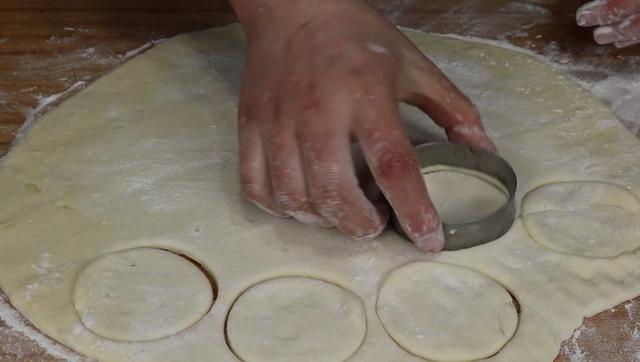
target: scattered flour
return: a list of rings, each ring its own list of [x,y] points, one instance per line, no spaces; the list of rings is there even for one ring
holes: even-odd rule
[[[612,108],[613,111],[620,120],[631,132],[640,137],[640,76],[622,78],[617,76],[609,76],[609,77],[592,85],[590,89],[593,95]]]
[[[121,58],[122,61],[125,61],[149,49],[153,46],[164,41],[166,39],[164,38],[159,38],[161,39],[153,40],[151,41],[146,43],[135,49],[127,51]]]
[[[14,144],[20,141],[24,137],[26,133],[32,126],[39,116],[50,109],[50,107],[63,97],[70,95],[76,91],[85,87],[88,82],[82,81],[78,81],[69,88],[59,93],[47,96],[39,96],[37,105],[33,108],[26,111],[26,116],[25,121],[19,130],[14,140]]]
[[[564,344],[562,352],[566,356],[568,355],[570,362],[581,362],[585,361],[587,356],[587,352],[583,351],[580,346],[578,342],[584,330],[586,329],[584,325],[577,329],[576,329],[570,339]]]
[[[30,349],[25,349],[24,343],[20,343],[20,336],[24,336],[35,343],[39,347],[44,350],[51,356],[58,359],[66,361],[86,361],[86,359],[79,355],[64,347],[47,337],[26,321],[24,317],[11,306],[4,294],[0,293],[0,320],[9,328],[8,332],[0,323],[0,345],[5,353],[11,353],[13,358],[26,360],[34,355],[37,351]],[[0,354],[0,360],[4,355]],[[16,332],[19,336],[15,336]]]

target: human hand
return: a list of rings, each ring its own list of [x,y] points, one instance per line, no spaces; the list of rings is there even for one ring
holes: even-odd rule
[[[354,239],[369,239],[379,235],[388,221],[388,211],[385,205],[368,199],[359,184],[350,150],[351,142],[358,142],[378,186],[395,211],[407,235],[424,251],[433,252],[442,249],[444,238],[440,221],[430,199],[411,144],[399,115],[398,102],[404,101],[420,108],[445,129],[450,140],[492,150],[496,149],[484,130],[476,108],[404,35],[362,0],[326,0],[310,3],[306,0],[282,2],[266,0],[236,0],[232,3],[244,26],[248,41],[248,52],[239,105],[239,132],[241,177],[244,191],[258,206],[277,215],[293,217],[308,224],[334,226]]]
[[[638,43],[640,43],[640,0],[596,0],[583,5],[577,12],[576,16],[578,25],[583,26],[598,26],[594,32],[594,39],[600,44],[613,44],[619,48]]]

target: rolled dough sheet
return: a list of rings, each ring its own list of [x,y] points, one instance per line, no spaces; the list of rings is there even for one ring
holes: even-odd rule
[[[466,250],[426,255],[390,231],[370,243],[353,241],[332,230],[311,227],[267,215],[242,199],[237,167],[236,104],[244,57],[244,42],[239,25],[178,36],[158,45],[102,78],[45,116],[3,160],[0,171],[0,284],[12,302],[35,326],[59,341],[88,356],[109,361],[208,360],[236,360],[225,342],[225,319],[235,300],[249,287],[263,281],[284,276],[302,276],[326,281],[358,295],[366,310],[366,336],[351,361],[402,361],[419,360],[394,343],[382,327],[375,310],[379,289],[390,272],[412,261],[437,261],[470,267],[498,282],[514,294],[522,308],[516,333],[492,361],[551,361],[564,341],[585,318],[640,294],[640,256],[636,250],[608,259],[574,256],[547,248],[528,237],[519,218],[507,234],[492,243]],[[571,80],[530,55],[482,44],[407,31],[408,35],[475,101],[502,156],[509,161],[519,175],[518,205],[526,193],[542,185],[561,181],[584,180],[612,182],[640,194],[640,145],[602,104]],[[157,247],[188,255],[204,266],[216,278],[219,296],[208,313],[194,325],[166,338],[140,342],[122,342],[103,339],[85,327],[74,307],[73,292],[79,273],[92,261],[104,255],[138,247]],[[424,126],[413,132],[438,140],[444,135],[413,108],[402,108],[406,121]],[[474,310],[461,310],[473,319]]]

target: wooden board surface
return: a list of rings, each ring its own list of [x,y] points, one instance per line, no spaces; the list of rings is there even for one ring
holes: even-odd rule
[[[127,1],[123,0],[74,0],[60,1],[34,0],[0,0],[0,156],[5,154],[23,123],[34,119],[148,46],[153,41],[181,33],[229,23],[235,18],[228,4],[221,0],[188,0],[184,1],[152,0]],[[575,27],[574,14],[583,1],[577,0],[406,0],[386,1],[378,0],[379,7],[397,24],[432,32],[457,34],[505,41],[532,50],[568,67],[569,72],[583,79],[601,79],[611,75],[625,75],[640,72],[640,46],[621,50],[595,45],[591,38],[591,30]],[[588,319],[574,336],[565,342],[556,361],[632,361],[632,355],[640,349],[640,296]],[[0,361],[52,361],[57,359],[0,319]],[[6,300],[0,291],[0,307]]]

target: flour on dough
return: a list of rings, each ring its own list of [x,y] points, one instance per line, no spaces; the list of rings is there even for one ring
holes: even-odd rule
[[[73,299],[75,307],[84,325],[93,332],[103,337],[120,341],[146,341],[173,335],[194,324],[207,313],[213,301],[212,287],[206,276],[193,264],[184,258],[163,250],[148,248],[138,248],[105,255],[92,262],[79,274],[74,290]]]
[[[428,187],[430,197],[442,221],[446,223],[459,223],[477,220],[494,212],[507,202],[507,192],[498,180],[493,179],[489,176],[470,170],[444,166],[432,166],[422,170],[424,179]]]
[[[632,251],[640,247],[640,201],[631,191],[618,185],[602,182],[563,182],[542,186],[527,194],[522,203],[522,214],[524,225],[531,237],[543,245],[562,252],[590,257],[614,257],[626,252]]]
[[[90,85],[43,117],[3,159],[0,169],[0,286],[12,303],[38,329],[84,355],[102,361],[238,361],[225,338],[225,324],[235,302],[246,291],[264,281],[287,277],[303,277],[325,281],[349,291],[363,303],[366,316],[366,333],[359,347],[349,336],[337,341],[331,334],[321,341],[328,352],[353,353],[349,361],[420,361],[391,339],[375,312],[379,290],[389,273],[411,262],[424,261],[454,264],[474,269],[508,289],[523,307],[515,334],[490,361],[553,361],[562,343],[588,317],[640,294],[640,256],[631,250],[612,258],[589,258],[561,253],[532,240],[518,217],[510,231],[496,241],[469,249],[427,255],[389,229],[373,242],[356,242],[331,229],[315,228],[265,214],[243,198],[238,168],[237,103],[245,56],[243,32],[237,24],[225,27],[177,36],[153,47]],[[541,185],[570,180],[607,181],[640,193],[640,142],[620,124],[609,110],[568,77],[529,55],[480,43],[405,31],[409,38],[433,60],[477,106],[490,136],[518,176],[517,208],[525,194]],[[137,342],[119,341],[99,336],[84,324],[74,304],[74,287],[86,266],[103,257],[134,248],[159,248],[192,257],[213,275],[219,290],[214,305],[194,324],[170,322],[166,331],[181,331],[163,338]],[[401,107],[403,119],[422,128],[409,131],[443,142],[445,133],[414,108]],[[191,293],[190,299],[209,299],[209,289]],[[157,311],[158,319],[176,314],[171,308]],[[141,283],[158,286],[150,273]],[[297,311],[290,316],[298,320],[309,317]],[[475,322],[469,321],[470,326],[457,324],[461,334]],[[310,336],[320,326],[308,325]],[[158,321],[148,321],[143,331]],[[353,335],[361,336],[362,326]]]
[[[482,359],[494,354],[505,345],[515,332],[518,322],[518,315],[509,293],[501,286],[489,278],[469,268],[433,262],[417,262],[402,267],[392,272],[382,286],[377,304],[377,312],[386,330],[395,341],[413,354],[430,360],[443,361],[466,361]]]
[[[366,317],[363,304],[356,295],[336,285],[316,279],[300,277],[285,277],[266,281],[253,286],[243,293],[234,304],[228,318],[226,330],[230,346],[243,361],[344,361],[355,352],[363,341],[366,331]]]

